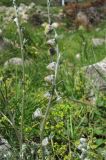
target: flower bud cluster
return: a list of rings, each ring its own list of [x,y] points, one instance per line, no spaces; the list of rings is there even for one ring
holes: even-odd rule
[[[48,70],[55,71],[56,67],[56,62],[51,62],[47,67]]]
[[[52,23],[51,25],[46,23],[43,23],[42,26],[43,27],[46,29],[44,31],[45,35],[46,35],[52,32],[54,28],[55,29],[59,27],[59,24],[56,22]]]
[[[42,146],[45,147],[48,145],[49,141],[48,137],[45,137],[42,141]]]
[[[56,35],[57,35],[54,29],[57,28],[59,26],[55,23],[51,24],[53,25],[47,24],[44,25],[45,29],[45,33],[47,42],[46,42],[49,48],[50,57],[51,61],[50,62],[47,66],[48,67],[46,67],[48,71],[49,69],[50,74],[48,74],[45,78],[44,76],[44,81],[51,86],[53,86],[54,90],[53,94],[52,92],[51,94],[48,90],[44,95],[44,97],[49,100],[49,101],[48,105],[50,103],[53,96],[56,95],[56,101],[59,102],[60,102],[61,98],[58,94],[56,88],[56,83],[55,85],[56,81],[57,71],[59,62],[59,58],[58,56],[59,56],[57,52],[56,49],[58,48],[57,46]],[[49,155],[49,152],[47,146],[48,146],[50,137],[45,137],[42,141],[42,146],[44,151],[43,151],[45,155]],[[53,56],[57,53],[57,58],[55,62],[55,57]],[[53,31],[54,30],[54,35],[54,36],[49,33],[52,33]],[[49,36],[46,35],[49,34]]]
[[[47,42],[47,44],[51,46],[55,46],[56,42],[55,39],[49,39]]]
[[[54,80],[54,75],[52,74],[47,76],[43,79],[49,84],[53,84]]]
[[[16,18],[15,16],[14,21],[16,24],[18,30],[19,25],[18,16],[18,9],[16,4],[16,0],[13,0],[13,3],[16,14]]]
[[[59,24],[55,22],[51,24],[49,23],[50,24],[45,23],[42,25],[45,29],[44,31],[46,38],[47,42],[46,40],[46,43],[48,46],[50,57],[50,62],[47,66],[46,68],[50,71],[51,74],[47,75],[44,79],[45,82],[50,85],[56,85],[55,83],[57,74],[58,64],[59,64],[58,61],[60,55],[59,54],[57,50],[58,50],[57,47],[58,49],[57,44],[58,46],[57,41],[57,34],[55,29],[59,27]],[[58,94],[56,90],[56,89],[55,87],[55,91],[54,93],[56,96],[56,101],[59,102],[61,101],[61,97]],[[50,99],[51,95],[52,96],[50,92],[48,92],[44,94],[44,97],[48,99]],[[57,59],[56,60],[56,56],[53,56],[56,54],[57,55]]]
[[[49,99],[51,96],[50,92],[46,92],[44,95],[44,99],[45,98]]]
[[[55,77],[55,73],[57,62],[56,64],[55,59],[53,62],[54,57],[53,57],[56,53],[55,46],[56,48],[56,40],[54,35],[52,35],[50,34],[54,32],[53,31],[56,26],[56,25],[55,23],[51,24],[49,24],[45,23],[44,25],[43,23],[43,27],[45,27],[45,31],[44,31],[46,38],[47,42],[46,42],[48,46],[50,57],[50,62],[47,66],[47,68],[46,66],[47,70],[51,73],[47,75],[44,79],[45,82],[50,85],[54,85]],[[48,92],[44,94],[44,97],[48,99],[50,99],[51,95],[51,93],[47,91]]]
[[[86,160],[87,159],[87,155],[88,149],[89,148],[87,143],[87,139],[85,138],[80,138],[80,143],[78,147],[78,151],[79,149],[81,153],[79,157],[81,160]]]
[[[18,26],[18,18],[16,18],[18,17],[14,18],[14,22],[16,23],[16,26]]]

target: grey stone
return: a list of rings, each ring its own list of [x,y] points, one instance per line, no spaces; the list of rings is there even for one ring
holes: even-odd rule
[[[10,158],[11,157],[11,153],[10,149],[11,147],[6,139],[4,139],[0,134],[0,158],[1,160]]]
[[[85,79],[84,86],[85,84],[85,92],[87,100],[94,105],[95,105],[97,101],[97,97],[98,93],[104,93],[102,94],[106,93],[106,58],[104,58],[104,59],[99,62],[98,62],[94,64],[83,67],[82,67],[81,71],[83,72],[83,75]]]
[[[86,67],[85,66],[85,71],[86,77],[90,80],[94,87],[98,88],[99,89],[103,89],[104,88],[105,90],[106,86],[106,59],[103,59],[103,60],[94,64],[90,65]]]
[[[92,42],[94,47],[96,47],[104,44],[106,40],[102,38],[92,38]]]
[[[23,63],[23,62],[22,58],[16,57],[12,57],[14,58],[11,58],[4,63],[4,67],[7,68],[9,66],[21,66]],[[31,65],[33,61],[30,59],[28,60],[24,60],[24,64],[26,66]]]
[[[10,40],[6,38],[1,35],[0,36],[0,51],[1,51],[12,44]]]
[[[4,67],[8,67],[10,65],[19,65],[17,66],[22,65],[22,59],[17,57],[13,57],[15,58],[11,58],[4,63]]]
[[[2,13],[6,11],[7,7],[5,6],[0,6],[0,13]]]

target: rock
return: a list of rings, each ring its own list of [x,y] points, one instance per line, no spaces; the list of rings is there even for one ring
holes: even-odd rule
[[[28,15],[29,11],[36,5],[34,3],[30,3],[29,6],[25,5],[26,4],[21,3],[18,8],[19,17],[24,21],[26,22],[29,18],[29,13]],[[9,23],[7,22],[13,21],[13,17],[17,16],[16,15],[14,7],[4,7],[3,5],[3,9],[1,6],[0,8],[0,12],[4,12],[5,14],[5,16],[3,18],[4,23],[7,24]]]
[[[100,28],[96,28],[95,31],[98,32],[100,31]]]
[[[94,25],[95,24],[96,25],[99,21],[100,23],[100,18],[101,14],[97,12],[97,8],[95,7],[91,7],[87,9],[86,12],[87,15],[89,19],[90,23]]]
[[[92,26],[97,24],[103,20],[106,14],[105,13],[103,10],[104,10],[103,7],[106,2],[104,1],[106,0],[96,0],[93,2],[88,2],[90,1],[86,2],[84,1],[81,3],[74,2],[76,3],[74,3],[70,2],[66,4],[63,10],[63,11],[65,15],[68,19],[70,23],[74,22],[75,24],[76,15],[78,12],[83,11],[83,13],[85,13],[89,21]]]
[[[43,17],[41,13],[35,13],[30,17],[29,21],[34,25],[37,26],[41,26],[41,25],[44,21],[44,15]]]
[[[19,16],[25,21],[27,21],[29,16],[28,15],[27,13],[29,10],[28,6],[24,5],[26,4],[21,3],[18,9],[19,13]]]
[[[82,68],[83,76],[84,76],[83,78],[85,79],[85,83],[84,83],[86,87],[85,88],[86,99],[92,104],[95,105],[97,101],[97,93],[101,93],[105,94],[106,92],[106,58],[103,59],[103,60],[94,64],[86,66]]]
[[[7,7],[5,6],[0,6],[0,13],[2,13],[6,11]]]
[[[2,160],[6,158],[7,159],[11,157],[11,153],[10,149],[11,147],[6,139],[4,139],[0,134],[0,159]]]
[[[17,66],[22,65],[22,59],[17,57],[13,57],[15,58],[12,58],[8,60],[4,63],[4,67],[8,67],[10,65],[17,65],[15,66],[19,65]]]
[[[28,6],[27,6],[24,4],[22,2],[18,8],[18,11],[21,12],[24,10],[26,12],[28,10]]]
[[[10,65],[17,66],[21,66],[23,63],[22,58],[16,57],[12,57],[14,58],[11,58],[4,63],[4,67],[6,68]],[[32,64],[32,60],[31,59],[29,60],[25,60],[24,62],[25,66],[28,65]]]
[[[4,50],[5,48],[12,44],[10,40],[0,35],[0,51]]]
[[[100,90],[106,89],[106,59],[103,59],[103,60],[99,62],[92,65],[87,66],[85,70],[86,74],[85,72],[87,78],[89,79],[93,86]]]
[[[79,29],[80,26],[84,27],[82,28],[88,30],[91,28],[91,24],[88,17],[85,13],[80,11],[79,13],[78,11],[75,21],[76,25]]]
[[[96,47],[104,44],[105,43],[105,39],[101,38],[92,38],[92,42],[94,47]]]

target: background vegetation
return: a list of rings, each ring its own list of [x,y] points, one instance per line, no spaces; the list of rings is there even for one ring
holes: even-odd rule
[[[100,37],[104,38],[106,31],[106,20],[96,26],[95,25],[89,33],[85,29],[80,30],[72,29],[68,28],[66,24],[67,20],[65,18],[64,22],[65,24],[58,28],[57,32],[59,36],[58,41],[59,47],[61,51],[61,59],[59,71],[58,76],[59,84],[57,88],[61,95],[62,101],[58,103],[54,101],[51,110],[46,126],[44,136],[46,137],[50,136],[52,137],[49,142],[50,146],[47,148],[49,152],[46,153],[50,160],[55,159],[65,160],[72,159],[79,160],[79,154],[78,147],[79,143],[81,137],[85,137],[90,148],[88,151],[88,158],[91,160],[101,160],[106,159],[106,125],[105,121],[106,115],[106,94],[101,92],[96,91],[96,103],[92,105],[91,101],[87,100],[87,94],[89,91],[89,87],[86,83],[86,79],[84,78],[84,74],[80,67],[95,63],[105,58],[106,48],[104,44],[95,48],[92,43],[91,39],[94,37]],[[48,46],[47,46],[43,27],[34,25],[29,20],[27,23],[21,22],[21,26],[25,29],[25,38],[28,40],[26,44],[25,53],[25,60],[29,60],[30,64],[25,66],[25,97],[24,120],[24,126],[23,130],[24,136],[24,142],[27,146],[24,155],[24,159],[34,159],[32,154],[31,149],[33,149],[33,143],[39,143],[40,140],[39,135],[39,130],[40,120],[33,120],[32,115],[37,108],[41,108],[42,112],[44,112],[46,108],[47,104],[47,99],[43,98],[45,93],[49,87],[45,85],[44,78],[48,73],[46,67],[50,61],[50,57],[48,51]],[[0,51],[0,103],[1,101],[0,109],[3,114],[0,118],[0,134],[4,136],[9,142],[11,146],[11,150],[13,154],[13,160],[18,159],[19,155],[19,145],[17,133],[13,126],[9,123],[8,118],[14,123],[17,130],[19,131],[21,120],[21,107],[22,89],[21,91],[22,83],[22,70],[21,66],[12,66],[5,68],[4,64],[9,58],[16,57],[21,57],[20,52],[20,48],[12,44],[19,44],[19,39],[17,33],[17,28],[13,21],[11,21],[4,27],[3,32],[3,36],[10,40],[12,43],[5,47],[5,49]],[[0,0],[1,5],[5,5],[10,6],[12,1]],[[52,7],[51,11],[54,15],[60,12],[60,8]],[[0,13],[0,21],[1,27],[3,24],[2,18],[4,13]],[[41,159],[41,151],[42,150],[38,149],[39,159]],[[80,58],[76,58],[78,54],[80,54]],[[16,1],[20,4],[20,0]],[[30,0],[26,2],[30,4]],[[46,10],[45,6],[42,10]],[[41,5],[44,1],[40,2]],[[80,71],[78,76],[78,71]],[[99,31],[96,29],[99,28]]]

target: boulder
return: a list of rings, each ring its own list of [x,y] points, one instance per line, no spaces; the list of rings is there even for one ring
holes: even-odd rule
[[[0,134],[0,158],[1,160],[10,158],[11,157],[11,153],[10,149],[11,147],[6,139],[4,139]]]
[[[92,104],[95,105],[97,101],[98,92],[99,93],[105,94],[106,92],[106,58],[104,58],[104,59],[99,62],[98,62],[94,64],[83,67],[82,66],[81,72],[78,72],[78,76],[77,74],[78,78],[80,74],[81,73],[84,79],[84,84],[85,88],[84,88],[86,99],[87,100]],[[78,83],[76,80],[76,84]]]
[[[8,67],[10,65],[16,65],[17,66],[22,65],[22,59],[17,57],[13,57],[15,58],[11,58],[4,63],[4,67]]]
[[[92,38],[92,42],[94,47],[100,46],[104,44],[106,40],[102,38]]]
[[[85,66],[85,73],[87,78],[89,79],[93,86],[101,90],[106,89],[106,59],[103,59],[103,60],[94,64],[90,65],[89,64],[86,68]]]
[[[5,37],[3,37],[3,34],[1,29],[0,31],[0,51],[1,51],[12,44],[11,40],[10,40]]]
[[[7,7],[5,6],[0,6],[0,13],[2,13],[6,11]]]
[[[4,67],[7,68],[9,66],[21,66],[23,63],[22,58],[16,57],[12,57],[14,58],[11,58],[4,63]],[[30,59],[29,60],[25,60],[24,62],[25,66],[28,65],[32,64],[33,61]]]
[[[20,18],[25,22],[27,22],[27,21],[29,18],[29,13],[35,5],[35,3],[30,3],[28,6],[22,3],[18,6],[18,13]],[[16,14],[15,11],[14,7],[4,7],[3,5],[3,9],[1,6],[0,8],[0,12],[4,12],[5,14],[5,16],[3,18],[4,23],[7,24],[9,23],[7,22],[13,21],[13,16],[14,18]]]

